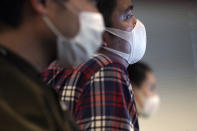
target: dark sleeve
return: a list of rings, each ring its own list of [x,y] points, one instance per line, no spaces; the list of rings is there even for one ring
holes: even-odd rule
[[[68,112],[62,111],[59,105],[59,103],[54,93],[48,88],[40,82],[34,80],[27,75],[21,72],[9,65],[0,62],[1,67],[0,70],[0,130],[4,131],[9,130],[29,131],[30,130],[38,131],[42,130],[57,131],[78,130],[76,125],[75,125]]]

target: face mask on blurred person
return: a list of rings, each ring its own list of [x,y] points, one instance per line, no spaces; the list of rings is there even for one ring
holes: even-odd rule
[[[100,48],[102,41],[102,35],[105,29],[105,28],[102,15],[100,13],[88,12],[82,12],[78,14],[77,14],[75,10],[68,5],[64,4],[64,6],[73,12],[73,13],[78,15],[80,23],[80,30],[77,35],[73,38],[71,39],[67,38],[64,36],[62,34],[50,20],[47,16],[42,17],[46,23],[53,33],[57,36],[58,56],[58,61],[62,66],[69,67],[76,66],[86,61]]]
[[[136,100],[136,102],[137,110],[139,115],[143,117],[149,117],[154,113],[156,112],[158,108],[160,103],[160,99],[158,95],[156,95],[149,97],[148,98],[143,95],[140,91],[135,92],[137,93],[142,103],[143,107],[140,106]]]
[[[146,31],[145,27],[141,21],[137,20],[136,26],[134,28],[131,32],[123,31],[118,29],[112,28],[106,28],[106,31],[116,36],[121,38],[126,41],[129,42],[130,46],[130,54],[124,53],[110,48],[104,47],[103,48],[118,55],[124,59],[130,64],[133,64],[141,60],[145,53],[146,47]]]

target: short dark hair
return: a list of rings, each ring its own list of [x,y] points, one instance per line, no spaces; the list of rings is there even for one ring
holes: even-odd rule
[[[23,13],[24,7],[26,0],[0,0],[0,24],[2,24],[8,26],[15,27],[19,26],[22,22],[23,18]]]
[[[103,16],[105,21],[105,25],[108,27],[109,27],[113,26],[111,24],[111,17],[117,4],[117,0],[97,0],[97,6],[98,10],[102,13]]]
[[[149,65],[146,64],[142,62],[139,62],[132,65],[129,65],[128,69],[127,69],[128,71],[130,80],[132,84],[139,88],[144,80],[146,79],[146,73],[148,72],[152,72],[152,70]]]

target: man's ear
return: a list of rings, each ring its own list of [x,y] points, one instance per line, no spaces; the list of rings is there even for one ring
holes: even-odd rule
[[[49,0],[30,0],[30,4],[31,4],[34,11],[38,14],[43,16],[47,14],[48,13],[47,6],[47,1]]]

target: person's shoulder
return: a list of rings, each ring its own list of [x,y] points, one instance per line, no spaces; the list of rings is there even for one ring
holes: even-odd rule
[[[112,63],[114,62],[107,56],[103,54],[96,54],[86,62],[83,64],[82,64],[75,69],[79,70],[81,72],[85,71],[89,69],[94,70],[99,69],[103,67]]]
[[[37,121],[36,124],[34,119],[30,120],[29,123],[40,125],[47,129],[48,127],[49,126],[45,127],[46,123],[44,122],[48,120],[48,118],[53,118],[54,120],[51,119],[52,122],[55,121],[60,120],[65,121],[63,117],[62,111],[60,110],[60,106],[55,91],[47,87],[38,77],[36,72],[33,72],[36,74],[29,74],[29,69],[25,71],[22,70],[5,59],[1,57],[0,58],[0,66],[1,64],[0,73],[0,87],[1,85],[0,92],[0,96],[3,102],[4,100],[8,106],[6,107],[12,107],[12,111],[14,111],[18,113],[22,119],[27,120],[32,116],[32,114],[36,116],[35,119],[39,118],[43,120],[44,121]],[[12,118],[13,116],[8,114],[10,114],[10,110],[4,109],[5,105],[3,103],[1,106],[0,114],[2,122],[0,123],[4,123],[7,125],[8,123],[13,125],[13,127],[16,127],[20,129],[22,128],[23,130],[23,126],[19,125],[16,121],[14,124]],[[10,128],[3,126],[2,125],[1,129],[8,129],[13,129],[12,127]],[[59,123],[54,122],[54,126],[60,125],[61,123],[57,122]],[[55,113],[56,114],[52,113],[52,109]],[[56,128],[63,128],[60,126]],[[21,115],[21,109],[23,113]],[[39,111],[42,110],[42,113]],[[3,119],[6,118],[8,119]]]
[[[0,66],[1,64],[0,73],[1,71],[0,75],[1,79],[0,78],[0,83],[2,87],[4,86],[9,87],[13,87],[13,86],[17,88],[20,87],[24,87],[28,88],[32,86],[33,88],[33,86],[37,87],[41,85],[40,84],[42,85],[37,77],[35,76],[39,77],[36,72],[34,72],[35,74],[28,74],[31,73],[27,71],[30,71],[26,69],[23,71],[22,69],[20,70],[19,68],[14,65],[10,63],[9,62],[9,61],[0,58]],[[32,73],[32,71],[30,72]],[[41,87],[40,89],[42,89]]]
[[[54,91],[50,89],[41,81],[39,77],[38,72],[33,72],[34,70],[32,72],[31,68],[28,68],[24,70],[22,70],[16,66],[10,63],[5,59],[0,58],[0,66],[1,64],[0,73],[0,86],[2,87],[0,91],[4,92],[5,97],[6,96],[15,97],[21,98],[20,97],[28,96],[32,96],[30,99],[32,98],[32,99],[36,98],[34,96],[40,96],[44,97],[45,96],[49,96],[54,95]],[[25,94],[21,96],[20,95],[20,94]],[[25,99],[22,100],[26,101]],[[25,65],[24,68],[26,68]]]
[[[122,62],[112,55],[103,55],[103,56],[110,60],[110,63],[107,64],[102,67],[102,69],[106,69],[110,68],[119,70],[120,72],[124,72],[125,73],[126,72],[126,68],[125,67],[122,63]]]
[[[49,84],[52,82],[56,84],[54,85],[59,85],[64,84],[66,80],[72,78],[72,79],[76,79],[80,78],[84,80],[84,81],[88,81],[92,75],[93,76],[97,71],[101,70],[104,68],[108,68],[110,67],[115,69],[116,68],[120,70],[126,70],[122,64],[118,61],[112,57],[104,54],[95,54],[94,56],[87,61],[80,65],[72,68],[64,68],[59,65],[57,61],[55,61],[49,65],[49,66],[42,74],[43,80]]]
[[[127,68],[122,64],[120,60],[113,56],[109,55],[104,55],[107,56],[112,62],[100,69],[98,73],[97,71],[97,75],[96,73],[95,76],[98,76],[98,74],[103,74],[105,76],[104,79],[105,81],[105,77],[108,82],[109,78],[113,78],[110,80],[114,81],[118,82],[118,81],[125,85],[130,85],[130,81],[128,75]]]
[[[27,72],[21,70],[17,67],[5,60],[1,59],[0,60],[0,66],[1,64],[0,73],[0,86],[2,87],[0,90],[0,92],[3,92],[3,94],[0,94],[3,98],[5,96],[4,100],[9,100],[6,98],[13,98],[13,100],[18,101],[20,100],[26,102],[27,99],[28,98],[24,99],[22,99],[26,97],[25,96],[29,98],[28,99],[30,101],[34,101],[35,97],[34,96],[38,96],[42,94],[46,94],[47,92],[45,91],[46,87],[38,77],[36,72],[34,76],[34,74],[29,74],[28,70]],[[29,97],[27,96],[32,96],[33,97]]]
[[[98,71],[102,68],[112,63],[111,59],[110,59],[106,56],[102,54],[96,54],[93,56],[87,61],[80,65],[73,68],[72,73],[70,73],[71,75],[66,78],[77,79],[78,79],[78,82],[84,81],[82,82],[86,83],[91,77],[92,76]]]
[[[88,69],[89,68],[96,70],[102,68],[112,66],[118,66],[122,68],[124,68],[123,64],[121,64],[121,62],[114,57],[110,55],[100,54],[95,54],[90,60],[83,64],[79,66],[78,65],[78,69],[82,71],[82,72]]]
[[[113,77],[118,76],[122,77],[120,78],[125,80],[128,79],[128,74],[126,69],[124,65],[118,60],[114,57],[109,55],[99,54],[98,54],[89,61],[91,64],[89,64],[90,66],[88,67],[92,70],[93,70],[94,74],[91,74],[92,77],[96,76],[100,76],[98,74],[102,75],[104,74],[106,76]],[[92,72],[90,71],[88,71],[87,68],[83,70],[87,72],[85,74]],[[97,63],[95,65],[91,65],[93,62]]]
[[[73,73],[74,69],[75,68],[65,68],[59,65],[57,61],[53,61],[42,73],[41,75],[44,82],[48,83],[48,82],[53,80],[54,79],[58,80],[59,79],[65,79]]]
[[[92,58],[88,59],[90,60],[86,62],[85,63],[80,65],[81,66],[76,67],[74,72],[79,74],[87,76],[91,76],[93,75],[100,70],[104,68],[115,67],[119,68],[120,69],[125,70],[125,67],[121,64],[122,63],[113,57],[108,55],[102,54],[95,54]]]

